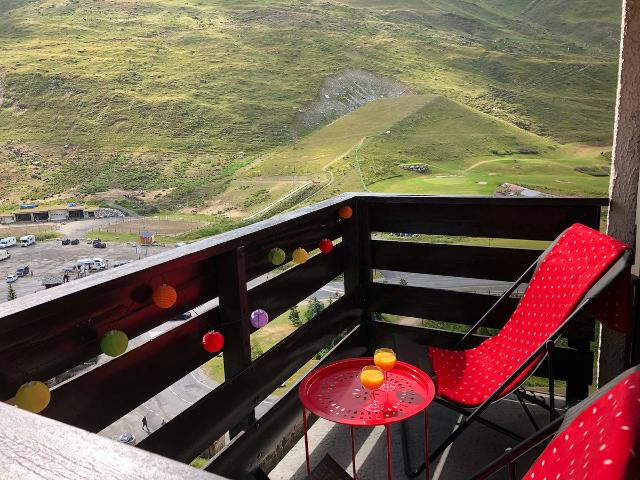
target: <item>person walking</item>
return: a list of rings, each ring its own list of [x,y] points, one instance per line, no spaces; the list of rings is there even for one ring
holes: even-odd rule
[[[148,425],[146,416],[143,416],[142,419],[142,429],[148,432],[149,433],[151,433],[149,428]]]

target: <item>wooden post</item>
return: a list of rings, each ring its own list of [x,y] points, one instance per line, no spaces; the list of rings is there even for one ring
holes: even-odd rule
[[[242,246],[231,252],[221,255],[218,260],[217,277],[218,285],[221,332],[224,336],[225,342],[223,355],[225,380],[229,380],[251,364],[250,328],[248,307],[245,256],[244,248]],[[242,419],[235,428],[230,429],[230,436],[233,438],[255,420],[255,412],[253,409],[246,419]]]
[[[607,229],[607,233],[622,241],[637,247],[636,242],[636,220],[640,158],[640,0],[624,0],[621,34],[621,45],[619,61],[619,75],[615,119],[615,126],[610,188],[610,202]],[[598,358],[598,386],[603,385],[623,370],[625,354],[625,336],[603,326],[600,336],[600,346]]]
[[[369,226],[369,205],[366,199],[361,197],[354,197],[350,204],[353,210],[353,215],[350,219],[342,221],[342,241],[345,247],[344,252],[345,261],[344,284],[346,294],[361,286],[361,296],[362,306],[367,305],[367,297],[368,286],[373,280],[371,249],[371,234]],[[362,320],[365,324],[372,319],[369,310],[364,312]],[[368,339],[372,338],[367,334]]]

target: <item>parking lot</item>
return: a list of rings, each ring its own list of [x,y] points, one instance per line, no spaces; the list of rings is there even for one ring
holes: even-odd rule
[[[12,284],[17,296],[21,297],[44,289],[41,283],[44,275],[50,272],[61,272],[64,267],[73,266],[79,259],[100,257],[107,261],[107,268],[111,268],[115,262],[130,261],[159,253],[173,247],[152,246],[148,247],[134,246],[121,243],[107,242],[107,247],[103,249],[94,248],[83,241],[78,245],[72,245],[62,246],[60,240],[53,240],[26,247],[15,246],[7,249],[11,257],[0,262],[0,286],[0,303],[7,301],[7,285],[5,281],[6,274],[15,273],[18,266],[28,265],[34,276],[22,277]],[[76,273],[71,273],[69,281],[82,281],[82,279],[76,279]]]

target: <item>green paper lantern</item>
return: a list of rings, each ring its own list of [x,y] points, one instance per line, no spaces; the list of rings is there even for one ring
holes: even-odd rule
[[[269,251],[268,256],[268,258],[269,262],[276,266],[280,265],[285,262],[286,256],[286,255],[283,249],[279,248],[273,248]]]
[[[123,331],[113,330],[106,333],[102,338],[100,342],[101,349],[103,353],[112,357],[116,357],[125,352],[128,346],[128,336]]]

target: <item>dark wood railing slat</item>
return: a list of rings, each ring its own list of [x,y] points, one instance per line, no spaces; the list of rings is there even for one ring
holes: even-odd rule
[[[171,421],[138,444],[139,447],[180,461],[189,462],[231,428],[235,422],[263,400],[341,332],[359,322],[362,311],[360,296],[355,292],[344,296],[322,311],[319,315],[302,326],[255,360],[247,369],[224,383],[181,413]]]
[[[398,241],[377,240],[372,242],[373,265],[376,269],[428,274],[506,281],[515,281],[541,254],[542,250],[477,246],[450,244],[440,244]]]
[[[565,229],[573,223],[579,223],[598,228],[600,207],[587,205],[562,206],[556,201],[550,202],[552,206],[546,206],[543,198],[534,204],[527,202],[519,202],[520,199],[504,199],[499,203],[486,205],[480,204],[431,204],[424,202],[410,204],[396,203],[389,203],[375,198],[369,203],[371,231],[412,233],[440,235],[541,240],[553,240]]]
[[[246,271],[244,247],[240,247],[233,251],[222,255],[216,259],[216,265],[219,296],[219,310],[220,330],[225,339],[223,359],[225,379],[233,378],[251,364],[251,348],[249,314]],[[237,424],[232,427],[230,432],[232,437],[256,419],[253,409],[246,416],[237,418]]]
[[[373,283],[370,287],[368,296],[370,309],[376,312],[406,316],[466,325],[473,325],[497,300],[498,296],[492,295],[422,287],[404,286],[391,284]],[[512,298],[496,311],[494,318],[486,325],[491,328],[500,328],[509,317],[517,305],[518,299]]]

